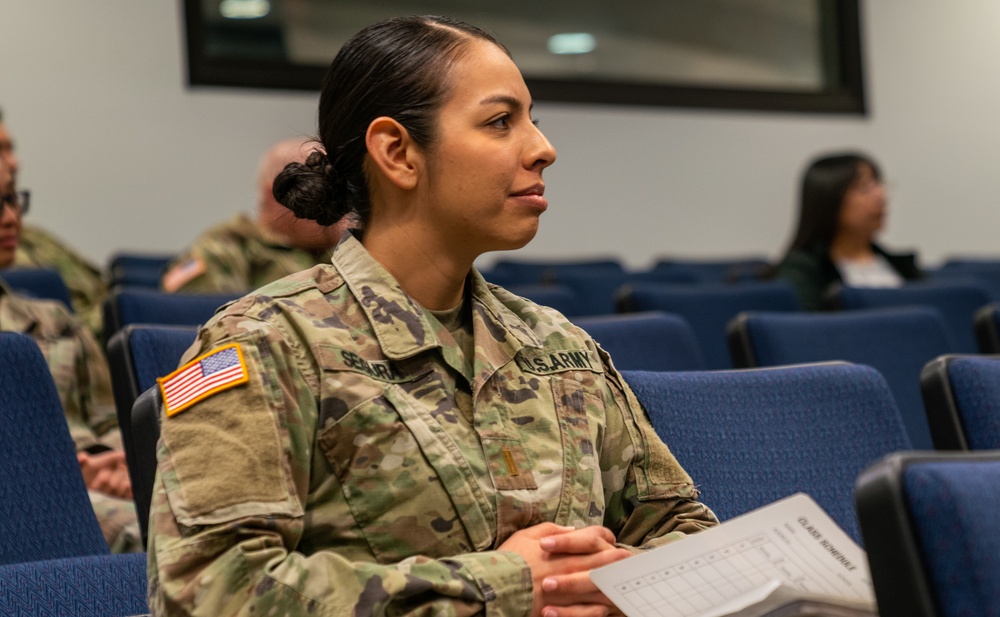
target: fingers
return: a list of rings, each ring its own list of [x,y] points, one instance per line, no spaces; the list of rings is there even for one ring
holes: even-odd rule
[[[618,614],[614,608],[602,605],[586,604],[580,604],[568,606],[547,606],[542,609],[542,617],[607,617],[614,614]]]
[[[598,526],[589,526],[587,527],[556,535],[545,537],[540,540],[540,545],[543,550],[552,553],[589,554],[613,548],[616,540],[615,536],[609,529]]]
[[[77,455],[86,486],[90,489],[121,498],[132,498],[130,479],[123,452],[113,451],[94,455],[82,452]]]

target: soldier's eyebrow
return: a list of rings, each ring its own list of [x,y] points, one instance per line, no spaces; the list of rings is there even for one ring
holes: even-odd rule
[[[507,95],[494,95],[481,100],[480,105],[504,104],[510,107],[515,113],[524,110],[524,103],[519,99],[515,97]],[[533,108],[533,102],[528,107],[529,113]]]

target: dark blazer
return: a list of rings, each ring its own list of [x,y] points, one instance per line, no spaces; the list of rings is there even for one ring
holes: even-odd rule
[[[775,274],[777,278],[789,281],[793,286],[802,303],[804,309],[814,311],[826,308],[826,298],[834,286],[843,283],[842,277],[829,255],[829,249],[825,246],[817,246],[807,250],[791,250],[777,266]],[[880,255],[906,280],[915,280],[923,278],[923,274],[917,265],[915,253],[889,253],[873,243],[872,249]]]

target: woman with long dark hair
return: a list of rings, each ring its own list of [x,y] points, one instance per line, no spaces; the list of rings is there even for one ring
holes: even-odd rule
[[[878,165],[869,157],[855,152],[820,157],[811,162],[803,176],[801,187],[798,226],[790,247],[777,267],[776,276],[792,283],[805,309],[816,310],[824,308],[827,295],[836,284],[852,286],[883,287],[899,286],[906,280],[921,278],[914,254],[891,254],[875,243],[875,238],[884,226],[887,204],[887,195]]]
[[[341,239],[329,263],[271,283],[220,311],[202,330],[179,370],[162,380],[163,418],[149,539],[150,605],[156,614],[252,615],[605,615],[616,610],[588,578],[589,570],[715,524],[715,517],[698,499],[694,484],[655,433],[634,395],[593,340],[558,313],[486,283],[472,263],[484,251],[517,249],[532,239],[547,204],[542,174],[557,154],[532,120],[530,93],[505,48],[479,28],[438,16],[391,19],[366,28],[345,44],[329,69],[319,103],[319,148],[302,164],[291,164],[274,182],[275,197],[299,216],[328,226],[351,214],[361,226]]]

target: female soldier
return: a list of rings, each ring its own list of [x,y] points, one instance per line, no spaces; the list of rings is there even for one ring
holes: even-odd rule
[[[657,437],[631,391],[591,339],[559,314],[486,283],[471,265],[485,251],[520,248],[533,237],[546,203],[541,171],[555,160],[555,151],[530,119],[531,96],[505,48],[476,27],[436,16],[392,19],[366,28],[344,45],[327,73],[318,107],[321,148],[304,165],[292,164],[275,180],[275,196],[298,215],[329,226],[350,212],[359,215],[364,232],[344,235],[329,264],[292,275],[230,305],[204,327],[186,365],[163,380],[164,414],[149,549],[152,609],[160,614],[270,614],[603,615],[612,608],[588,578],[588,570],[629,556],[630,547],[651,547],[714,524],[716,518],[697,499],[692,482]]]
[[[854,286],[882,287],[899,286],[906,280],[922,277],[913,254],[889,254],[873,242],[884,225],[887,198],[878,167],[874,161],[864,155],[847,153],[822,157],[812,162],[803,177],[801,190],[798,228],[791,246],[777,267],[776,275],[791,282],[807,311],[823,309],[826,296],[836,283]]]

